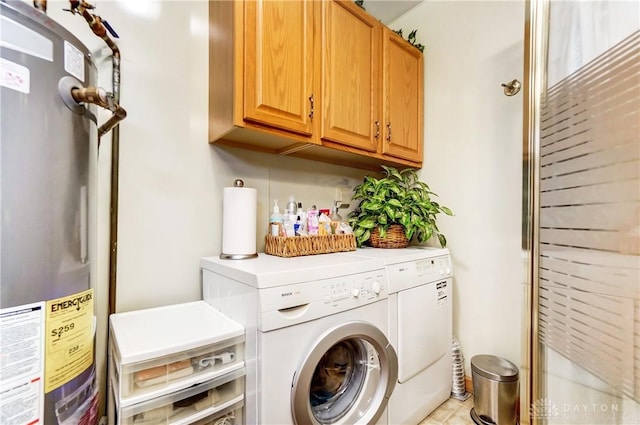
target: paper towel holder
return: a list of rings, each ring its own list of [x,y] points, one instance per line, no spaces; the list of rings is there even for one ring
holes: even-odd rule
[[[258,253],[250,254],[227,254],[221,253],[219,257],[221,259],[236,260],[240,260],[256,258],[258,257]]]
[[[250,259],[259,257],[257,253],[247,254],[229,254],[221,253],[219,257],[221,258],[219,259],[237,260]],[[244,183],[243,180],[239,179],[235,179],[233,185],[233,187],[244,187]]]

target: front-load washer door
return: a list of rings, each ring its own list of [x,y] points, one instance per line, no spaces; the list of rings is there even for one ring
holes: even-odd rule
[[[297,425],[318,424],[374,424],[384,411],[397,379],[397,355],[384,334],[377,327],[365,322],[353,321],[332,328],[319,337],[308,351],[294,377],[291,394],[293,419]]]

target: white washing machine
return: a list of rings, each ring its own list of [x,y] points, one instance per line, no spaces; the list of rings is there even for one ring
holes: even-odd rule
[[[202,258],[201,263],[203,271],[203,299],[232,319],[245,326],[246,402],[247,424],[274,425],[297,424],[385,424],[387,420],[386,406],[397,380],[397,357],[388,339],[388,308],[387,279],[384,265],[374,259],[343,254],[333,254],[288,258],[259,254],[258,258],[243,260],[222,260],[218,258]]]
[[[452,265],[448,249],[425,247],[411,247],[403,249],[386,249],[364,248],[346,255],[363,256],[374,259],[385,265],[387,271],[389,298],[389,338],[398,355],[398,381],[388,407],[388,423],[394,425],[417,424],[450,397],[452,382],[452,360],[451,353],[452,331]]]

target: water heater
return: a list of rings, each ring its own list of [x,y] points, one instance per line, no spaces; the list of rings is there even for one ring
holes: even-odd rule
[[[92,288],[94,245],[94,231],[89,231],[93,213],[94,173],[97,159],[97,133],[95,112],[81,105],[69,106],[62,96],[75,84],[94,87],[97,77],[96,68],[86,47],[70,33],[44,14],[24,2],[0,1],[0,207],[0,323],[2,327],[0,377],[0,423],[43,423],[47,424],[96,423],[97,395],[94,362],[95,325]]]

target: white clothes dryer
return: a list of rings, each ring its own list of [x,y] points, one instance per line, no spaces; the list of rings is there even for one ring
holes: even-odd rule
[[[389,292],[389,338],[398,355],[398,381],[388,405],[388,423],[392,425],[417,424],[450,397],[452,385],[452,358],[451,353],[452,331],[452,265],[448,249],[425,247],[410,247],[402,249],[387,249],[363,248],[346,255],[363,256],[375,259],[386,266]]]
[[[297,424],[384,424],[388,420],[385,409],[397,379],[397,357],[388,339],[388,319],[387,280],[385,268],[380,262],[369,258],[338,254],[285,258],[259,254],[258,259],[236,260],[222,260],[218,258],[202,258],[201,263],[203,271],[203,299],[227,316],[245,326],[246,416],[248,424],[274,425]]]

